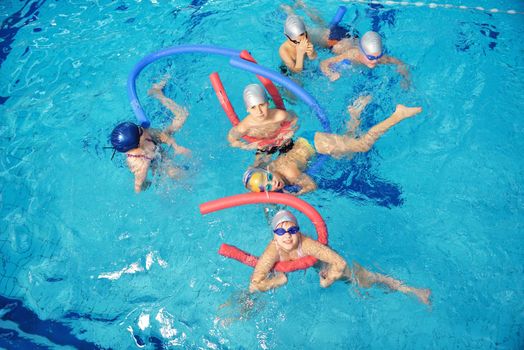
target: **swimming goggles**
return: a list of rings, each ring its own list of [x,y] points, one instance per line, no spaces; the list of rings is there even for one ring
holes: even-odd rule
[[[285,234],[286,233],[290,233],[288,234],[293,235],[299,232],[300,228],[297,226],[292,226],[287,229],[287,230],[283,228],[278,228],[272,231],[276,234],[276,235],[281,236]]]
[[[266,176],[267,182],[266,180],[265,190],[266,192],[270,192],[272,190],[272,186],[273,174],[270,172],[266,171]],[[263,191],[263,190],[264,189],[260,190]]]
[[[359,43],[359,47],[362,53],[365,55],[368,60],[372,61],[380,59],[383,55],[384,53],[382,52],[378,55],[376,56],[367,54],[363,48],[362,47],[360,41]]]

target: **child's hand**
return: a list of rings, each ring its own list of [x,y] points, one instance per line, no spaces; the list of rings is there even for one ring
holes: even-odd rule
[[[332,82],[338,80],[341,76],[342,75],[338,72],[332,72],[332,73],[328,75],[329,80]]]
[[[333,279],[328,278],[328,274],[326,270],[322,270],[319,275],[320,275],[320,283],[321,287],[326,288],[330,286],[334,281]]]
[[[178,154],[182,154],[188,157],[191,157],[192,153],[190,149],[181,146],[177,146],[174,150],[175,155]]]
[[[302,55],[304,55],[307,51],[308,47],[308,43],[307,39],[302,39],[298,44],[296,48],[297,52],[297,54]]]
[[[408,90],[411,84],[410,80],[406,79],[403,79],[400,84],[401,86],[404,90]]]
[[[281,272],[277,272],[275,276],[275,280],[279,286],[286,284],[288,280],[286,274]]]

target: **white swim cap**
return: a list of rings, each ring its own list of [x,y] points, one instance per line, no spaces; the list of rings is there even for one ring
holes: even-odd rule
[[[295,40],[301,35],[305,33],[306,31],[305,25],[300,17],[296,15],[291,15],[287,17],[284,27],[284,34],[288,36],[290,39]]]
[[[246,86],[243,92],[243,98],[246,108],[249,109],[254,106],[264,103],[268,101],[264,88],[258,84],[251,84]]]
[[[369,55],[377,55],[381,54],[383,49],[382,46],[382,40],[379,34],[373,31],[369,31],[364,34],[360,40],[360,47],[364,54]]]
[[[298,223],[296,218],[290,211],[286,210],[280,210],[280,211],[276,213],[271,222],[272,230],[275,230],[281,223],[286,222],[292,222],[296,225],[298,225]]]

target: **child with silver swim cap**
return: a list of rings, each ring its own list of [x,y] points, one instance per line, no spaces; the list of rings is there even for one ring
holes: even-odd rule
[[[430,304],[431,290],[411,287],[404,284],[400,281],[385,275],[368,271],[357,263],[353,261],[353,266],[349,266],[342,257],[329,247],[302,234],[296,217],[289,210],[281,210],[275,214],[271,222],[273,238],[259,258],[252,275],[249,289],[251,293],[258,291],[262,292],[282,286],[287,283],[287,277],[285,273],[270,273],[277,262],[284,261],[292,261],[307,256],[312,256],[319,260],[324,266],[320,273],[320,286],[326,288],[338,280],[356,284],[360,287],[368,288],[374,285],[381,285],[395,291],[399,291],[405,294],[413,294],[421,303]]]
[[[311,60],[316,59],[317,55],[315,47],[327,48],[337,55],[344,52],[347,47],[354,45],[354,35],[352,30],[337,24],[330,27],[320,16],[317,10],[307,7],[303,1],[295,1],[293,7],[286,5],[281,5],[281,7],[288,15],[284,25],[284,35],[288,38],[280,47],[279,54],[283,62],[280,69],[283,74],[287,74],[290,72],[297,73],[303,70],[306,57]],[[299,8],[303,10],[308,17],[317,25],[313,27],[306,27],[302,18],[295,14],[294,10]]]
[[[294,134],[297,120],[295,115],[287,111],[269,107],[268,99],[264,88],[258,84],[251,84],[246,86],[243,92],[243,99],[248,115],[229,131],[228,136],[228,140],[231,146],[247,150],[257,150],[254,166],[260,166],[270,161],[272,154],[282,150],[289,145]],[[246,136],[257,139],[253,142],[248,142],[242,139]]]
[[[247,190],[254,192],[283,192],[298,196],[316,190],[317,184],[306,172],[309,162],[317,153],[329,155],[336,157],[348,156],[353,153],[369,151],[376,141],[393,126],[406,119],[414,116],[423,110],[419,107],[408,107],[401,105],[397,105],[394,113],[384,120],[374,126],[361,136],[356,135],[360,120],[360,113],[371,100],[371,96],[360,96],[348,109],[351,119],[347,122],[347,132],[342,135],[322,132],[316,132],[312,135],[303,134],[295,140],[290,150],[282,154],[262,168],[249,168],[244,175],[243,182]]]
[[[313,60],[317,58],[317,54],[312,43],[309,38],[306,28],[302,19],[296,15],[289,15],[286,20],[284,26],[284,34],[288,39],[279,47],[279,54],[285,66],[288,69],[295,73],[302,71],[304,67],[304,60],[306,56],[309,60]]]
[[[162,168],[169,177],[177,177],[181,172],[181,168],[175,166],[165,159],[167,155],[161,147],[161,144],[166,144],[172,148],[175,154],[191,155],[189,149],[178,145],[172,136],[174,132],[178,131],[184,124],[187,119],[188,114],[187,110],[178,105],[173,101],[165,96],[163,92],[167,80],[164,80],[159,83],[153,85],[148,94],[153,96],[161,102],[163,106],[169,109],[175,116],[169,126],[163,130],[155,129],[145,129],[131,122],[126,122],[118,124],[113,130],[110,136],[110,140],[113,147],[116,151],[126,154],[127,164],[130,170],[134,175],[134,189],[137,194],[148,186],[147,175],[150,166],[154,172],[159,169],[159,162],[165,163]]]
[[[394,57],[384,54],[381,37],[378,33],[371,31],[367,31],[359,41],[357,47],[351,47],[341,54],[337,56],[322,61],[320,65],[322,72],[332,81],[339,80],[341,73],[333,69],[336,66],[347,62],[353,66],[363,65],[371,69],[375,68],[378,64],[392,64],[397,66],[397,70],[404,79],[401,85],[405,88],[409,87],[410,81],[409,73],[406,64]]]

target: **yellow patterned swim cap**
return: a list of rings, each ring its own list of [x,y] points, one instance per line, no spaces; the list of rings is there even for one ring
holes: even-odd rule
[[[270,189],[266,189],[267,186],[268,176],[270,173],[263,169],[257,168],[249,168],[244,174],[243,178],[243,182],[245,187],[252,192],[263,192]]]

